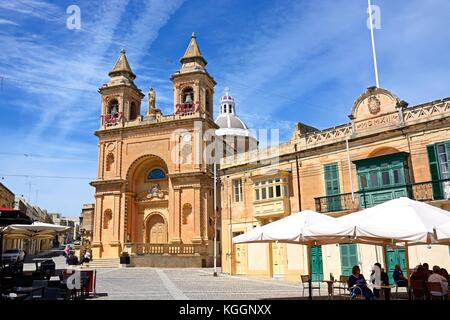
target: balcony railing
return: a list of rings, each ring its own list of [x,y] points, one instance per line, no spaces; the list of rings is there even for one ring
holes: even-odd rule
[[[146,255],[203,255],[207,254],[207,248],[205,245],[195,244],[164,244],[142,243],[130,243],[126,245],[126,251],[131,254]]]
[[[444,179],[442,180],[436,180],[411,184],[400,185],[384,188],[365,189],[354,192],[353,197],[351,193],[346,193],[315,198],[316,211],[322,213],[356,210],[368,207],[372,205],[378,204],[390,199],[405,196],[418,201],[430,201],[450,199],[450,179]]]

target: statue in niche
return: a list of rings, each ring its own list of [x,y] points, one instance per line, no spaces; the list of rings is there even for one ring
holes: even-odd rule
[[[152,186],[149,192],[149,196],[152,197],[159,197],[161,192],[161,190],[159,184],[157,184]]]

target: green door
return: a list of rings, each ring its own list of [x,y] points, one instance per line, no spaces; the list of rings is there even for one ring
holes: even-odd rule
[[[323,281],[324,277],[323,272],[322,250],[321,246],[312,246],[311,249],[311,267],[312,281],[314,281],[318,282]]]
[[[327,200],[327,204],[328,212],[339,211],[341,210],[341,200],[339,195],[340,193],[340,186],[339,179],[338,164],[336,163],[324,165],[324,176],[326,192]]]
[[[360,199],[360,206],[363,208],[371,207],[396,198],[408,196],[408,191],[406,185],[409,180],[408,175],[407,157],[405,153],[382,156],[363,160],[355,161],[357,167]]]
[[[403,273],[405,277],[407,276],[406,263],[406,256],[405,249],[401,248],[397,249],[395,249],[388,246],[386,248],[387,261],[388,271],[389,280],[390,284],[394,284],[393,275],[393,273],[395,269],[395,264],[399,264]]]
[[[352,270],[353,266],[358,265],[358,258],[357,245],[355,244],[340,244],[339,247],[340,247],[341,269],[341,275],[349,276],[352,274]]]

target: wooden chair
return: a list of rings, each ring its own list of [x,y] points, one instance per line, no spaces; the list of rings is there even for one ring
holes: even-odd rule
[[[309,275],[301,275],[301,279],[303,288],[303,297],[304,295],[305,288],[309,290],[309,279],[310,281]],[[317,284],[319,285],[314,286],[313,283],[315,282],[311,282],[311,290],[318,289],[319,291],[319,297],[320,295],[320,283]]]
[[[442,288],[441,283],[437,282],[426,282],[426,285],[431,298],[431,299],[436,298],[443,300],[445,299],[446,296],[447,295],[442,292]]]
[[[33,280],[32,285],[33,290],[31,295],[32,299],[42,299],[44,294],[44,289],[48,287],[48,281],[46,280]]]
[[[414,300],[418,299],[419,300],[423,300],[426,298],[427,294],[427,289],[426,282],[422,280],[411,280],[410,284],[411,284],[410,288],[412,291]]]
[[[348,292],[348,288],[349,276],[347,276],[341,275],[339,281],[337,283],[337,287],[335,287],[339,290],[339,294],[341,294],[341,290],[344,290],[344,293]]]

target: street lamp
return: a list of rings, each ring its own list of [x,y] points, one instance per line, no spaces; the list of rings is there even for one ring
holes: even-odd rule
[[[218,277],[217,270],[217,220],[218,216],[217,211],[217,171],[217,166],[215,158],[214,160],[213,168],[214,172],[214,195],[213,193],[214,199],[214,255],[214,266],[213,273],[214,277]]]

